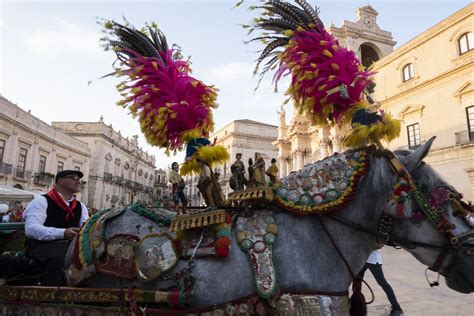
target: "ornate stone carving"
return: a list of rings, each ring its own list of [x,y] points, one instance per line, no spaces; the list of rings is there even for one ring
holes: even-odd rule
[[[84,125],[79,123],[77,124],[75,124],[75,128],[77,131],[81,131],[84,130]]]

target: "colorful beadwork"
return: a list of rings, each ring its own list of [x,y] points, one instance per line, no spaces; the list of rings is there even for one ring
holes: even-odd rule
[[[278,184],[274,188],[277,203],[290,211],[302,214],[327,214],[337,210],[340,206],[345,204],[350,201],[356,190],[360,177],[367,172],[369,157],[365,149],[334,155],[316,163],[306,165],[303,169],[292,173],[286,177]]]
[[[267,299],[272,298],[276,292],[278,288],[273,260],[272,245],[275,241],[278,230],[275,219],[272,212],[266,211],[259,211],[254,213],[252,217],[244,217],[242,216],[237,219],[237,240],[242,250],[248,254],[254,271],[257,291],[260,297]]]

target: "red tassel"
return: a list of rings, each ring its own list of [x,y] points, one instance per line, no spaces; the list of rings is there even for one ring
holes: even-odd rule
[[[362,284],[362,279],[355,279],[357,278],[353,279],[353,284],[352,289],[353,293],[350,299],[351,302],[350,313],[351,316],[363,316],[367,315],[367,310],[366,301],[364,296],[361,290]]]

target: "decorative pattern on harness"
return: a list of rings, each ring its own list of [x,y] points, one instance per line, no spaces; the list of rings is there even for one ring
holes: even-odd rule
[[[423,213],[437,230],[447,237],[452,244],[455,239],[451,230],[455,227],[444,217],[443,210],[439,211],[436,207],[441,202],[437,201],[443,198],[441,197],[432,197],[431,200],[436,203],[432,205],[421,191],[417,187],[412,177],[400,161],[395,155],[395,154],[389,151],[384,151],[391,167],[399,177],[399,182],[396,184],[392,194],[393,195],[396,189],[397,184],[402,180],[407,182],[409,196],[415,201],[421,209]]]
[[[312,164],[306,165],[302,170],[292,173],[275,186],[276,202],[291,212],[302,214],[327,214],[333,212],[351,200],[355,192],[361,176],[367,173],[369,160],[369,156],[365,148],[361,150],[351,151],[341,154],[337,154]]]
[[[192,253],[197,245],[202,231],[205,227],[212,226],[212,228],[205,231],[199,247],[196,252],[196,257],[227,257],[231,246],[231,228],[232,218],[225,210],[218,210],[214,211],[207,211],[195,214],[187,214],[178,216],[172,223],[171,228],[177,231],[177,237],[174,241],[174,244],[182,258],[191,257]]]
[[[260,297],[267,299],[272,299],[278,289],[278,285],[275,271],[273,261],[272,245],[275,241],[278,230],[275,219],[272,212],[268,211],[259,211],[254,213],[252,217],[239,217],[237,220],[237,240],[242,250],[248,254],[254,271],[256,284],[256,290]]]
[[[164,272],[172,268],[178,261],[178,257],[173,245],[171,237],[165,233],[158,234],[150,234],[143,238],[138,244],[135,249],[135,265],[137,270],[137,274],[140,279],[148,281],[159,277]]]
[[[148,209],[137,203],[126,207],[119,207],[112,209],[107,209],[95,214],[89,218],[81,230],[78,237],[75,242],[75,246],[73,254],[73,262],[65,271],[68,284],[74,285],[78,284],[95,273],[97,269],[95,265],[97,260],[103,256],[106,251],[105,226],[108,221],[120,215],[128,209],[150,220],[155,223],[163,225],[169,225],[174,214],[164,209]],[[120,276],[130,277],[130,272]]]

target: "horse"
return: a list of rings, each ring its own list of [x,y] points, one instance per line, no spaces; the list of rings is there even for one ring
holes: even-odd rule
[[[356,275],[363,267],[370,253],[383,242],[399,245],[428,267],[444,276],[448,287],[462,293],[472,293],[474,289],[474,263],[472,230],[462,217],[455,216],[454,203],[448,203],[438,211],[444,214],[453,235],[447,236],[430,222],[430,216],[415,217],[411,214],[421,210],[414,205],[404,207],[396,217],[391,206],[391,197],[401,178],[410,177],[424,200],[437,188],[447,188],[452,196],[458,196],[457,191],[447,183],[423,160],[428,155],[434,137],[414,151],[397,151],[393,157],[386,151],[375,150],[367,151],[370,159],[366,172],[360,175],[351,199],[337,207],[337,211],[330,214],[303,215],[286,210],[281,205],[273,203],[264,204],[264,210],[248,209],[243,213],[235,215],[237,226],[232,229],[230,250],[226,258],[194,258],[180,259],[175,266],[153,281],[145,282],[95,274],[83,281],[82,287],[124,287],[135,286],[143,289],[158,290],[169,289],[178,276],[187,275],[187,280],[182,287],[193,288],[188,293],[187,309],[191,310],[220,305],[250,297],[257,292],[274,308],[285,295],[313,295],[340,296],[347,299],[338,302],[339,306],[331,314],[348,314],[348,290]],[[239,228],[239,218],[245,216],[250,217],[261,212],[273,217],[279,231],[273,243],[272,259],[275,279],[273,286],[278,290],[272,293],[263,293],[256,290],[255,262],[251,263],[247,252],[243,251]],[[156,227],[163,231],[163,226],[149,223],[138,214],[127,210],[119,216],[108,222],[105,229],[105,235],[136,233],[137,229],[150,232]],[[389,160],[402,162],[396,170]],[[72,255],[75,242],[68,253]]]

